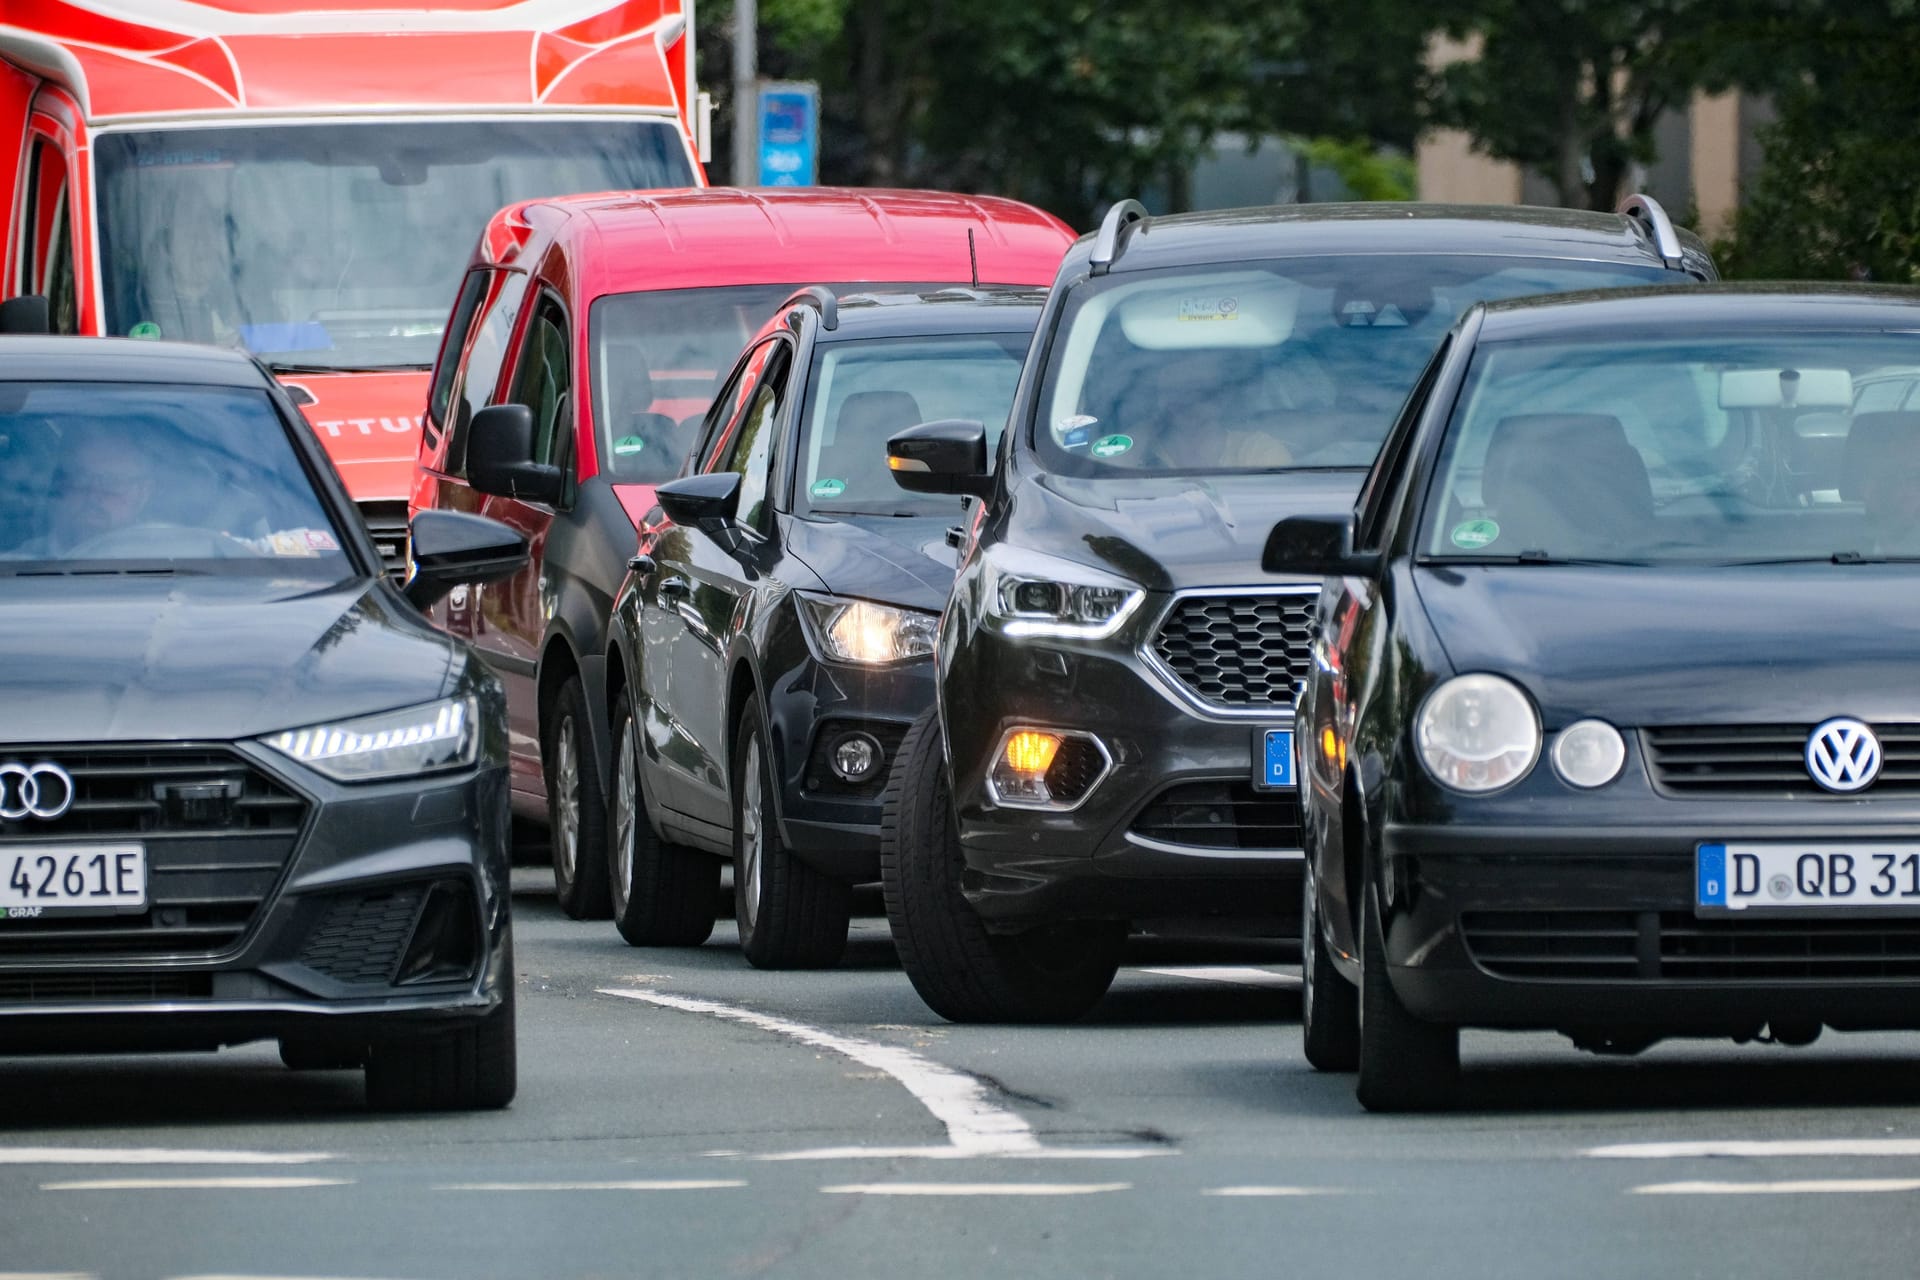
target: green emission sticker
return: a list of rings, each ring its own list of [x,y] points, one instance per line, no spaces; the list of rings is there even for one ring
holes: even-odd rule
[[[129,338],[154,340],[162,338],[162,331],[159,323],[148,320],[143,320],[133,325],[128,332]]]
[[[637,454],[643,451],[647,442],[640,436],[630,435],[616,440],[613,446],[613,453],[618,456],[627,456]]]
[[[1096,440],[1092,445],[1090,451],[1095,457],[1106,458],[1117,457],[1131,450],[1134,443],[1130,436],[1123,434],[1111,434]]]
[[[833,498],[838,497],[846,491],[846,483],[838,478],[823,478],[816,481],[810,486],[809,493],[813,498]]]
[[[1452,530],[1451,539],[1455,546],[1465,549],[1480,549],[1494,542],[1499,537],[1500,527],[1494,520],[1482,518],[1463,522]]]

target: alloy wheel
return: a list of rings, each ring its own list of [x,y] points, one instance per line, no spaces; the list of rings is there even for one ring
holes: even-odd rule
[[[613,890],[617,907],[625,904],[632,883],[637,814],[637,758],[631,720],[621,738],[617,759],[614,810],[615,833],[614,854],[616,862]]]
[[[570,883],[576,874],[580,821],[580,771],[573,718],[569,716],[560,720],[555,737],[555,773],[557,829],[553,834],[564,878]]]
[[[763,869],[764,837],[762,826],[762,779],[760,745],[756,737],[747,744],[742,781],[741,822],[741,838],[743,877],[744,883],[736,886],[736,893],[744,895],[744,913],[750,927],[757,924]]]

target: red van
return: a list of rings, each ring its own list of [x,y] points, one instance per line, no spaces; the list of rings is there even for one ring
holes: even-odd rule
[[[327,448],[393,567],[404,561],[405,513],[428,371],[467,247],[488,216],[506,201],[560,192],[699,185],[703,180],[692,123],[703,120],[692,76],[692,0],[506,0],[412,8],[384,0],[67,0],[8,7],[0,25],[0,181],[11,188],[0,296],[46,295],[55,331],[211,342],[250,349],[282,376]]]
[[[926,192],[814,189],[713,190],[572,197],[511,205],[489,221],[458,294],[430,386],[411,507],[485,513],[527,534],[532,564],[514,579],[455,593],[434,611],[436,622],[477,645],[508,685],[513,798],[517,812],[548,819],[560,904],[574,917],[605,916],[610,908],[605,827],[609,705],[605,681],[610,603],[637,549],[637,528],[654,507],[653,486],[678,474],[718,380],[776,306],[805,284],[1049,284],[1074,233],[1052,215],[1014,201]],[[469,456],[470,438],[489,456]],[[487,430],[471,430],[484,412]]]

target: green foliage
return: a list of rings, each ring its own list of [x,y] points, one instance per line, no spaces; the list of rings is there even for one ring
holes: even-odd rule
[[[1410,156],[1381,149],[1365,139],[1316,138],[1300,144],[1309,162],[1333,170],[1356,199],[1371,201],[1413,200],[1416,190],[1416,165]]]

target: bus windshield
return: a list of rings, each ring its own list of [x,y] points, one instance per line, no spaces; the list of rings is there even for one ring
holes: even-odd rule
[[[520,119],[295,124],[104,132],[95,141],[106,330],[109,334],[206,342],[248,349],[278,366],[322,369],[425,368],[434,360],[449,304],[484,222],[496,209],[519,200],[567,193],[693,185],[696,180],[677,126],[668,119]]]

